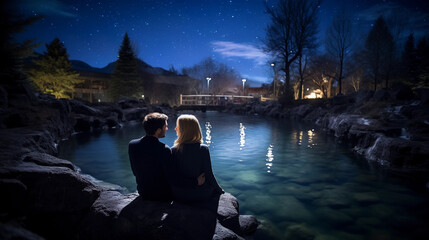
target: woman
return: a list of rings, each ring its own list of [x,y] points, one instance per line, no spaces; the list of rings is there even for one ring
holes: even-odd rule
[[[203,207],[213,211],[217,211],[217,206],[220,195],[224,192],[217,182],[215,178],[212,170],[209,150],[207,146],[202,144],[202,137],[200,125],[196,117],[192,115],[181,115],[177,120],[176,128],[175,129],[178,137],[174,143],[172,150],[172,165],[175,169],[175,176],[178,177],[190,179],[198,179],[199,183],[185,186],[181,185],[175,185],[172,181],[172,190],[174,199],[180,202],[191,203],[195,205]],[[203,184],[201,184],[200,178],[197,178],[202,175],[205,176],[205,180]]]

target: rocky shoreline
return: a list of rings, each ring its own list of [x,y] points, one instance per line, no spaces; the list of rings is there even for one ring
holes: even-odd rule
[[[2,150],[0,154],[0,190],[3,194],[1,201],[0,239],[42,239],[46,238],[77,239],[210,239],[214,232],[213,239],[242,239],[253,234],[260,223],[252,216],[239,214],[239,205],[237,199],[229,193],[222,195],[217,215],[176,203],[159,203],[140,200],[137,194],[123,194],[107,187],[100,186],[78,173],[76,166],[66,160],[57,158],[57,143],[76,132],[87,132],[120,127],[127,122],[139,120],[147,113],[155,111],[175,115],[175,110],[168,106],[154,106],[137,99],[124,99],[116,103],[89,103],[77,100],[58,100],[48,95],[36,95],[23,86],[13,87],[0,87],[0,145]],[[254,115],[301,120],[317,125],[335,136],[338,141],[348,144],[353,151],[385,167],[410,174],[421,173],[426,177],[429,170],[429,89],[412,91],[404,86],[393,90],[361,91],[351,95],[322,99],[300,101],[285,107],[276,102],[254,102],[243,105],[228,105],[225,111],[230,113]]]
[[[75,132],[86,131],[96,131],[109,128],[116,128],[129,121],[138,120],[149,112],[156,111],[171,114],[173,110],[168,107],[147,105],[144,101],[125,99],[115,104],[102,103],[91,104],[77,100],[58,100],[48,95],[36,95],[24,86],[0,86],[0,145],[2,150],[0,154],[0,190],[2,194],[0,208],[0,239],[184,239],[241,239],[255,232],[259,224],[254,216],[239,214],[239,204],[236,198],[228,193],[222,194],[217,214],[212,213],[207,210],[194,208],[178,203],[142,201],[136,193],[126,194],[98,185],[79,173],[74,165],[69,161],[57,158],[57,144]]]
[[[392,170],[425,174],[429,172],[429,89],[418,89],[414,92],[405,86],[401,86],[390,90],[381,89],[376,92],[370,91],[360,91],[350,95],[342,96],[337,96],[331,99],[303,100],[289,106],[283,106],[276,102],[255,103],[249,103],[243,106],[230,106],[225,110],[231,113],[257,115],[279,118],[295,119],[317,125],[334,136],[340,142],[346,143],[352,150],[368,159]]]

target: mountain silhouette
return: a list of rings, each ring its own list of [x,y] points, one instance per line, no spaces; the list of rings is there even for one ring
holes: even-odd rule
[[[116,62],[112,62],[102,68],[99,68],[93,67],[83,61],[79,60],[70,60],[72,64],[72,68],[76,70],[92,72],[97,72],[111,74],[114,72],[114,67]],[[173,76],[177,75],[176,73],[169,71],[159,67],[153,67],[148,64],[142,60],[138,59],[138,64],[140,68],[143,72],[149,73],[155,75]]]

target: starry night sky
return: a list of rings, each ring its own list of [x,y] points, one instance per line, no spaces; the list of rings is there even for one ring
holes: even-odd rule
[[[117,54],[125,32],[129,34],[139,58],[153,66],[168,69],[172,66],[179,70],[193,65],[210,56],[217,60],[235,69],[241,76],[255,81],[266,82],[272,78],[267,56],[260,50],[269,19],[264,10],[264,0],[184,0],[180,1],[170,0],[120,0],[89,1],[67,0],[16,0],[13,11],[25,16],[41,15],[45,18],[28,27],[26,32],[17,36],[17,40],[34,39],[44,44],[35,51],[41,52],[45,51],[44,43],[49,43],[56,37],[63,41],[72,60],[81,60],[94,67],[103,67],[117,59]],[[349,9],[354,14],[354,21],[357,30],[365,34],[369,31],[371,25],[380,14],[387,15],[391,14],[400,15],[409,21],[410,26],[404,33],[404,37],[413,31],[417,37],[429,32],[429,4],[424,0],[397,0],[393,1],[367,0],[348,0],[342,1],[324,0],[320,7],[320,16],[319,39],[323,44],[323,36],[337,11],[343,6]],[[275,1],[268,0],[268,5],[275,5]],[[322,45],[319,51],[323,51]]]

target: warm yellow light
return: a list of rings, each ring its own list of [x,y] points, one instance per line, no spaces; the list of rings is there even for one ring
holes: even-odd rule
[[[307,98],[310,99],[315,99],[316,98],[316,94],[313,92],[309,95],[307,95]]]

